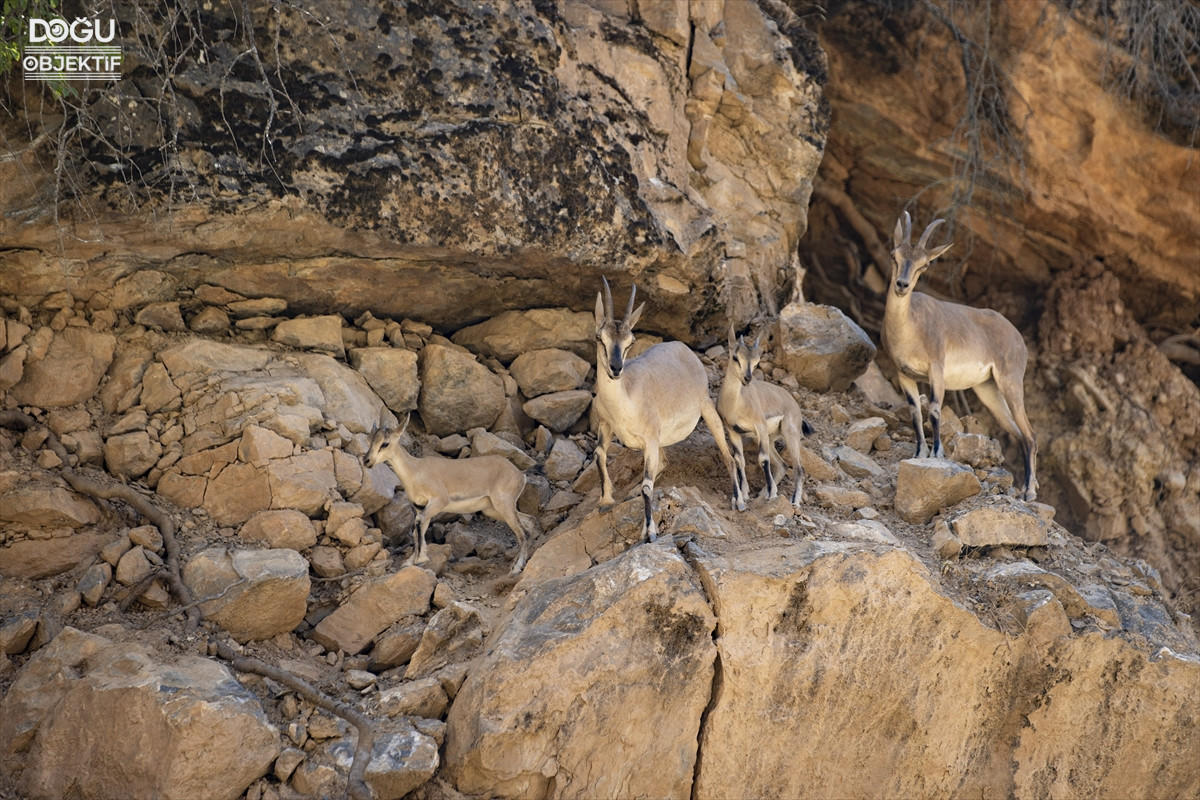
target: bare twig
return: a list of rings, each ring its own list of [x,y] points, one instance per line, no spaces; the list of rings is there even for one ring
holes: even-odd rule
[[[358,734],[352,765],[347,778],[349,795],[356,800],[372,800],[374,794],[363,779],[374,743],[374,729],[370,719],[352,707],[325,694],[292,673],[254,658],[240,655],[228,644],[213,639],[209,641],[219,657],[228,662],[237,671],[260,675],[288,687],[316,705],[342,718],[354,726]]]

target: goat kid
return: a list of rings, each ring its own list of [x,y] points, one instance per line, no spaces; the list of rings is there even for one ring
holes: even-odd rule
[[[1026,414],[1023,395],[1023,380],[1028,358],[1027,348],[1021,334],[1004,316],[993,310],[942,301],[912,289],[929,264],[952,246],[948,243],[931,249],[927,247],[931,233],[945,220],[935,219],[925,230],[915,246],[911,244],[912,220],[906,211],[895,226],[892,277],[887,294],[882,339],[899,372],[899,382],[909,404],[918,444],[918,457],[943,457],[940,433],[940,412],[946,391],[971,389],[1010,435],[1021,443],[1024,459],[1024,500],[1036,499],[1036,439]],[[917,381],[929,382],[932,391],[929,408],[933,438],[932,449],[925,443]]]
[[[602,294],[598,293],[595,307],[597,356],[597,373],[593,406],[600,436],[595,455],[602,479],[601,507],[614,506],[611,482],[607,466],[607,451],[614,437],[627,447],[644,452],[644,472],[641,491],[644,505],[643,540],[654,542],[658,535],[653,512],[654,483],[665,463],[664,448],[688,438],[702,417],[714,438],[732,480],[736,480],[733,463],[718,412],[709,395],[707,374],[697,355],[682,342],[675,341],[656,344],[637,357],[628,360],[628,352],[635,340],[632,331],[644,309],[644,303],[634,310],[636,286],[632,288],[624,319],[616,322],[608,282],[604,278]]]
[[[785,474],[786,468],[776,449],[776,442],[783,441],[795,468],[795,485],[790,502],[797,507],[803,502],[803,469],[800,457],[800,445],[807,426],[797,402],[787,390],[780,386],[753,379],[753,372],[761,358],[761,332],[752,347],[748,347],[742,337],[736,337],[732,324],[729,330],[729,357],[717,404],[718,411],[728,429],[736,467],[733,507],[744,512],[750,491],[746,472],[743,436],[750,435],[758,442],[758,459],[767,481],[760,496],[772,499],[778,497],[778,482]]]
[[[413,553],[405,565],[427,563],[426,532],[430,523],[440,514],[466,514],[479,512],[492,519],[505,522],[515,535],[520,548],[509,574],[517,575],[526,563],[528,552],[525,528],[516,504],[526,484],[526,477],[516,466],[501,456],[481,456],[455,460],[439,457],[416,457],[409,453],[401,441],[409,421],[407,417],[400,431],[385,428],[373,432],[366,461],[369,468],[386,462],[396,474],[410,502],[421,509],[413,525]]]

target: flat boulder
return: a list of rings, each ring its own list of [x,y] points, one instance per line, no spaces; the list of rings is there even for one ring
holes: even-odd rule
[[[964,546],[972,547],[1005,545],[1024,546],[1045,546],[1048,542],[1049,523],[1022,502],[1002,495],[986,505],[961,511],[950,517],[949,525]]]
[[[972,470],[953,461],[936,458],[908,459],[901,462],[898,470],[894,508],[906,522],[921,524],[926,523],[941,510],[949,508],[968,498],[980,493],[982,486]]]
[[[504,627],[495,634],[456,695],[447,718],[445,757],[447,773],[461,793],[504,798],[558,796],[601,797],[620,796],[689,797],[696,764],[700,723],[712,691],[715,651],[712,634],[717,623],[695,573],[671,546],[646,545],[569,578],[541,584],[519,601]]]
[[[113,360],[116,350],[116,338],[110,333],[100,333],[87,328],[69,327],[53,335],[43,357],[35,358],[32,353],[25,358],[21,379],[10,391],[11,397],[21,404],[46,408],[74,406],[92,397]]]
[[[240,642],[265,639],[293,630],[304,619],[310,587],[309,562],[295,550],[287,549],[228,551],[224,546],[205,550],[192,557],[184,567],[182,577],[197,598],[214,597],[199,606],[205,617],[222,627]]]
[[[485,357],[494,357],[507,365],[520,355],[529,351],[554,348],[566,350],[584,358],[595,357],[595,319],[593,314],[585,312],[574,312],[567,309],[546,308],[538,309],[506,311],[484,322],[461,329],[451,337],[453,342]]]
[[[165,664],[142,644],[115,641],[68,627],[28,660],[0,705],[0,760],[24,796],[36,800],[70,797],[86,800],[145,797],[167,800],[234,800],[269,769],[280,750],[279,732],[270,724],[256,697],[239,684],[228,668],[210,659],[182,655]]]

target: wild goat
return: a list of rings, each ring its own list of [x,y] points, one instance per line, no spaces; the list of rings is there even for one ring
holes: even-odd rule
[[[806,424],[798,404],[789,392],[781,386],[754,379],[753,372],[761,360],[761,332],[752,347],[747,347],[742,337],[736,337],[732,324],[729,329],[729,356],[724,379],[717,402],[717,408],[728,429],[737,471],[733,504],[740,511],[745,510],[749,492],[742,436],[749,434],[757,440],[759,449],[758,460],[764,471],[766,484],[761,495],[771,500],[778,496],[778,478],[783,478],[786,468],[774,445],[782,439],[795,466],[795,486],[791,498],[793,506],[799,506],[803,499],[803,469],[800,459],[800,447]]]
[[[637,357],[626,360],[634,339],[632,330],[644,310],[644,303],[634,311],[635,285],[632,289],[623,321],[615,321],[609,283],[604,278],[603,295],[598,292],[595,310],[597,350],[597,373],[593,406],[599,430],[599,442],[594,453],[602,478],[601,507],[612,506],[614,502],[606,455],[614,436],[625,446],[644,451],[642,494],[644,505],[643,540],[656,541],[657,529],[653,514],[654,482],[665,463],[663,448],[681,441],[690,435],[702,416],[714,438],[731,478],[735,479],[733,464],[718,413],[709,395],[707,374],[697,355],[683,343],[675,341],[656,344]]]
[[[465,514],[479,512],[490,518],[506,523],[516,536],[520,551],[509,572],[515,575],[523,569],[528,555],[525,529],[516,505],[526,483],[526,476],[508,460],[500,456],[481,456],[455,460],[438,457],[419,458],[410,454],[400,440],[408,426],[407,420],[398,432],[387,428],[373,432],[366,461],[368,468],[386,462],[397,475],[410,502],[421,509],[413,525],[413,555],[406,561],[406,565],[426,563],[428,559],[426,552],[426,532],[430,523],[440,514]]]
[[[925,230],[915,246],[911,244],[912,224],[906,211],[894,230],[893,269],[886,302],[882,339],[898,369],[901,387],[909,404],[918,444],[917,457],[944,455],[940,435],[940,411],[946,390],[972,389],[1005,430],[1021,442],[1024,456],[1024,499],[1033,500],[1036,496],[1036,439],[1026,414],[1023,395],[1023,380],[1028,358],[1027,348],[1019,332],[1004,316],[993,310],[942,301],[912,290],[929,263],[952,247],[950,243],[927,250],[930,234],[945,220],[935,219]],[[928,448],[923,431],[917,380],[928,382],[931,388],[930,414],[934,444]]]

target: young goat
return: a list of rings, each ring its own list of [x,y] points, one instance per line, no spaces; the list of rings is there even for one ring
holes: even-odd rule
[[[615,321],[609,284],[605,278],[602,297],[598,292],[595,311],[597,346],[597,372],[593,407],[599,430],[599,441],[595,453],[602,480],[601,507],[614,505],[612,486],[605,457],[614,435],[625,446],[644,451],[642,491],[644,506],[643,539],[654,542],[658,535],[653,513],[654,482],[664,464],[664,447],[680,442],[690,436],[701,416],[710,430],[732,479],[736,481],[733,464],[718,413],[709,395],[707,374],[697,355],[681,342],[675,341],[656,344],[637,357],[627,361],[627,354],[634,341],[632,330],[642,313],[644,304],[633,310],[636,286],[631,292],[624,320]]]
[[[386,462],[397,475],[410,502],[421,509],[414,523],[413,536],[414,550],[406,565],[426,563],[428,559],[426,552],[426,532],[430,523],[440,514],[465,514],[479,512],[493,519],[506,523],[516,536],[520,551],[510,571],[513,576],[522,570],[528,556],[526,533],[516,503],[525,486],[526,476],[508,460],[500,456],[484,456],[453,460],[439,457],[419,458],[410,454],[400,440],[408,425],[408,418],[399,432],[384,428],[373,432],[366,461],[368,468]]]
[[[787,390],[780,386],[753,379],[753,372],[761,358],[761,332],[753,347],[747,347],[742,337],[736,337],[732,324],[729,330],[729,357],[717,404],[718,412],[728,428],[737,471],[733,504],[738,511],[745,511],[749,492],[742,436],[749,434],[757,440],[759,449],[758,460],[764,471],[766,484],[761,495],[771,500],[778,496],[778,482],[785,474],[786,468],[775,447],[777,441],[783,441],[795,466],[795,486],[791,498],[793,506],[799,506],[803,499],[803,469],[800,459],[800,446],[806,425],[797,402]]]
[[[916,246],[911,245],[912,222],[906,211],[895,227],[892,277],[887,296],[882,334],[884,343],[899,372],[899,380],[910,407],[918,444],[918,457],[944,455],[940,435],[940,411],[946,390],[972,389],[1005,430],[1021,442],[1024,458],[1024,499],[1033,500],[1036,496],[1036,438],[1026,415],[1023,396],[1023,379],[1029,353],[1018,330],[997,311],[941,301],[912,289],[931,261],[950,249],[950,243],[927,250],[930,235],[943,219],[934,220],[925,230]],[[931,387],[930,415],[934,442],[929,449],[924,436],[917,381],[927,381]]]

